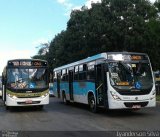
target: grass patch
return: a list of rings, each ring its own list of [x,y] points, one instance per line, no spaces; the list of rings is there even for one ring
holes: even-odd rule
[[[156,95],[156,100],[159,101],[160,101],[160,95]]]

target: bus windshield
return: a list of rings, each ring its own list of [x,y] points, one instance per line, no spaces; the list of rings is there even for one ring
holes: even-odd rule
[[[116,62],[112,62],[110,63],[109,63],[110,81],[112,86],[118,89],[127,89],[125,90],[134,89],[140,90],[143,89],[147,89],[152,88],[153,84],[152,72],[151,71],[150,65],[149,63],[145,63],[139,62],[134,63]]]
[[[34,89],[47,88],[48,84],[47,86],[47,70],[44,68],[29,69],[15,68],[10,69],[10,67],[7,71],[7,75],[8,79],[7,82],[7,86],[8,88],[17,89]]]

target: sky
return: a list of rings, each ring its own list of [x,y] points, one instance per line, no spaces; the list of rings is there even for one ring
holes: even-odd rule
[[[91,2],[99,2],[102,0],[0,0],[0,76],[6,64],[9,59],[27,58],[31,58],[33,56],[38,52],[38,48],[35,47],[37,47],[42,43],[49,42],[59,33],[63,30],[65,30],[67,25],[67,21],[69,20],[71,10],[75,9],[79,9],[81,6],[85,5],[89,7],[90,9],[91,5]],[[152,2],[155,0],[151,0]]]

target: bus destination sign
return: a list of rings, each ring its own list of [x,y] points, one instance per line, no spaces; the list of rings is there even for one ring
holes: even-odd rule
[[[142,60],[147,60],[147,57],[144,55],[131,55],[131,60],[135,61]]]
[[[132,55],[131,58],[133,60],[142,60],[142,56],[136,55]]]
[[[9,61],[8,65],[15,66],[32,66],[31,63],[31,61]]]
[[[47,66],[47,63],[46,62],[38,61],[33,60],[35,61],[20,61],[16,60],[18,61],[10,61],[8,62],[8,66],[18,66],[16,67],[21,66],[33,66],[38,67],[43,66]]]
[[[137,61],[144,60],[148,60],[147,56],[145,55],[140,55],[136,54],[138,55],[134,54],[109,54],[108,57],[109,60],[122,61]]]

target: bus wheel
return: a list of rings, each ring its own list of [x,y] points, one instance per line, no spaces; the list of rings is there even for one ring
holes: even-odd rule
[[[89,95],[88,100],[89,107],[91,112],[96,113],[97,112],[97,108],[95,99],[93,94],[91,95]]]

